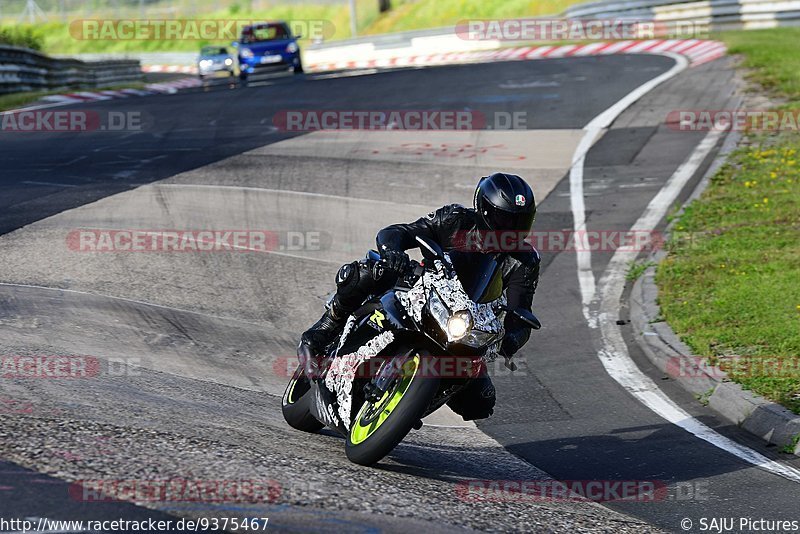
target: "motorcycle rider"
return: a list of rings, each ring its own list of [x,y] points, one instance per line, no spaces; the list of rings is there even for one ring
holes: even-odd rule
[[[377,246],[384,268],[376,280],[374,260],[365,259],[341,266],[336,277],[337,291],[325,313],[312,327],[302,334],[297,356],[304,362],[309,358],[320,354],[340,334],[349,315],[359,307],[367,297],[390,289],[408,266],[409,258],[405,251],[417,247],[416,236],[423,236],[436,242],[445,251],[456,250],[468,245],[472,251],[496,255],[501,268],[508,307],[530,309],[539,278],[540,257],[536,249],[523,239],[529,232],[536,215],[535,199],[530,187],[520,176],[499,172],[480,179],[475,192],[472,209],[455,204],[445,206],[412,223],[390,225],[377,234]],[[478,377],[449,401],[447,405],[466,420],[487,418],[492,414],[495,401],[495,390],[484,366]],[[506,314],[505,331],[501,352],[509,358],[528,341],[531,330],[512,314]]]

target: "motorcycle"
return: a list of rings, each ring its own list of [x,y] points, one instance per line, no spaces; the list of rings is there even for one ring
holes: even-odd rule
[[[326,426],[346,437],[345,451],[349,460],[360,465],[372,465],[386,456],[414,428],[421,429],[421,419],[437,410],[473,380],[484,366],[500,354],[506,313],[512,313],[531,329],[540,329],[541,323],[528,309],[508,309],[503,289],[502,270],[493,255],[456,251],[445,252],[432,240],[416,237],[424,259],[422,263],[413,262],[391,290],[369,298],[347,319],[342,334],[318,357],[304,353],[282,397],[282,412],[288,425],[303,431],[317,432]],[[383,276],[383,264],[375,250],[366,255],[372,262],[374,277]],[[505,365],[514,371],[515,366],[507,356]]]

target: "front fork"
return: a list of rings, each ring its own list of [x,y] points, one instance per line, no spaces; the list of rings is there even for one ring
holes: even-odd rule
[[[364,387],[365,401],[374,403],[379,401],[403,375],[404,365],[415,351],[411,350],[403,356],[390,359],[385,361],[376,375]]]

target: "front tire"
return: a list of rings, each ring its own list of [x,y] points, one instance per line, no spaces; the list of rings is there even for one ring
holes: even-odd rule
[[[396,446],[421,419],[439,389],[439,377],[419,376],[420,369],[431,368],[423,364],[430,355],[420,351],[406,361],[403,367],[405,371],[392,388],[378,401],[373,403],[365,401],[353,421],[346,443],[346,456],[354,463],[367,466],[373,465],[392,451]]]
[[[311,391],[311,384],[305,373],[304,367],[300,364],[294,373],[291,380],[287,386],[282,399],[282,411],[284,418],[289,425],[296,429],[307,432],[313,433],[322,429],[325,425],[318,421],[311,413],[311,404],[314,400]]]

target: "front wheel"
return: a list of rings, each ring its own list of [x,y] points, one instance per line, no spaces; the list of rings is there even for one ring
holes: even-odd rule
[[[420,351],[411,356],[402,366],[403,371],[389,390],[376,402],[365,401],[353,422],[346,443],[346,454],[349,460],[355,463],[368,466],[377,462],[387,455],[408,433],[422,417],[439,389],[439,377],[421,376],[420,369],[430,368],[422,364],[429,355]]]
[[[314,400],[311,391],[311,384],[305,373],[304,367],[300,364],[294,373],[291,380],[286,389],[282,399],[282,411],[284,418],[289,425],[296,429],[307,432],[317,432],[323,428],[324,424],[318,421],[311,413],[311,404]]]

